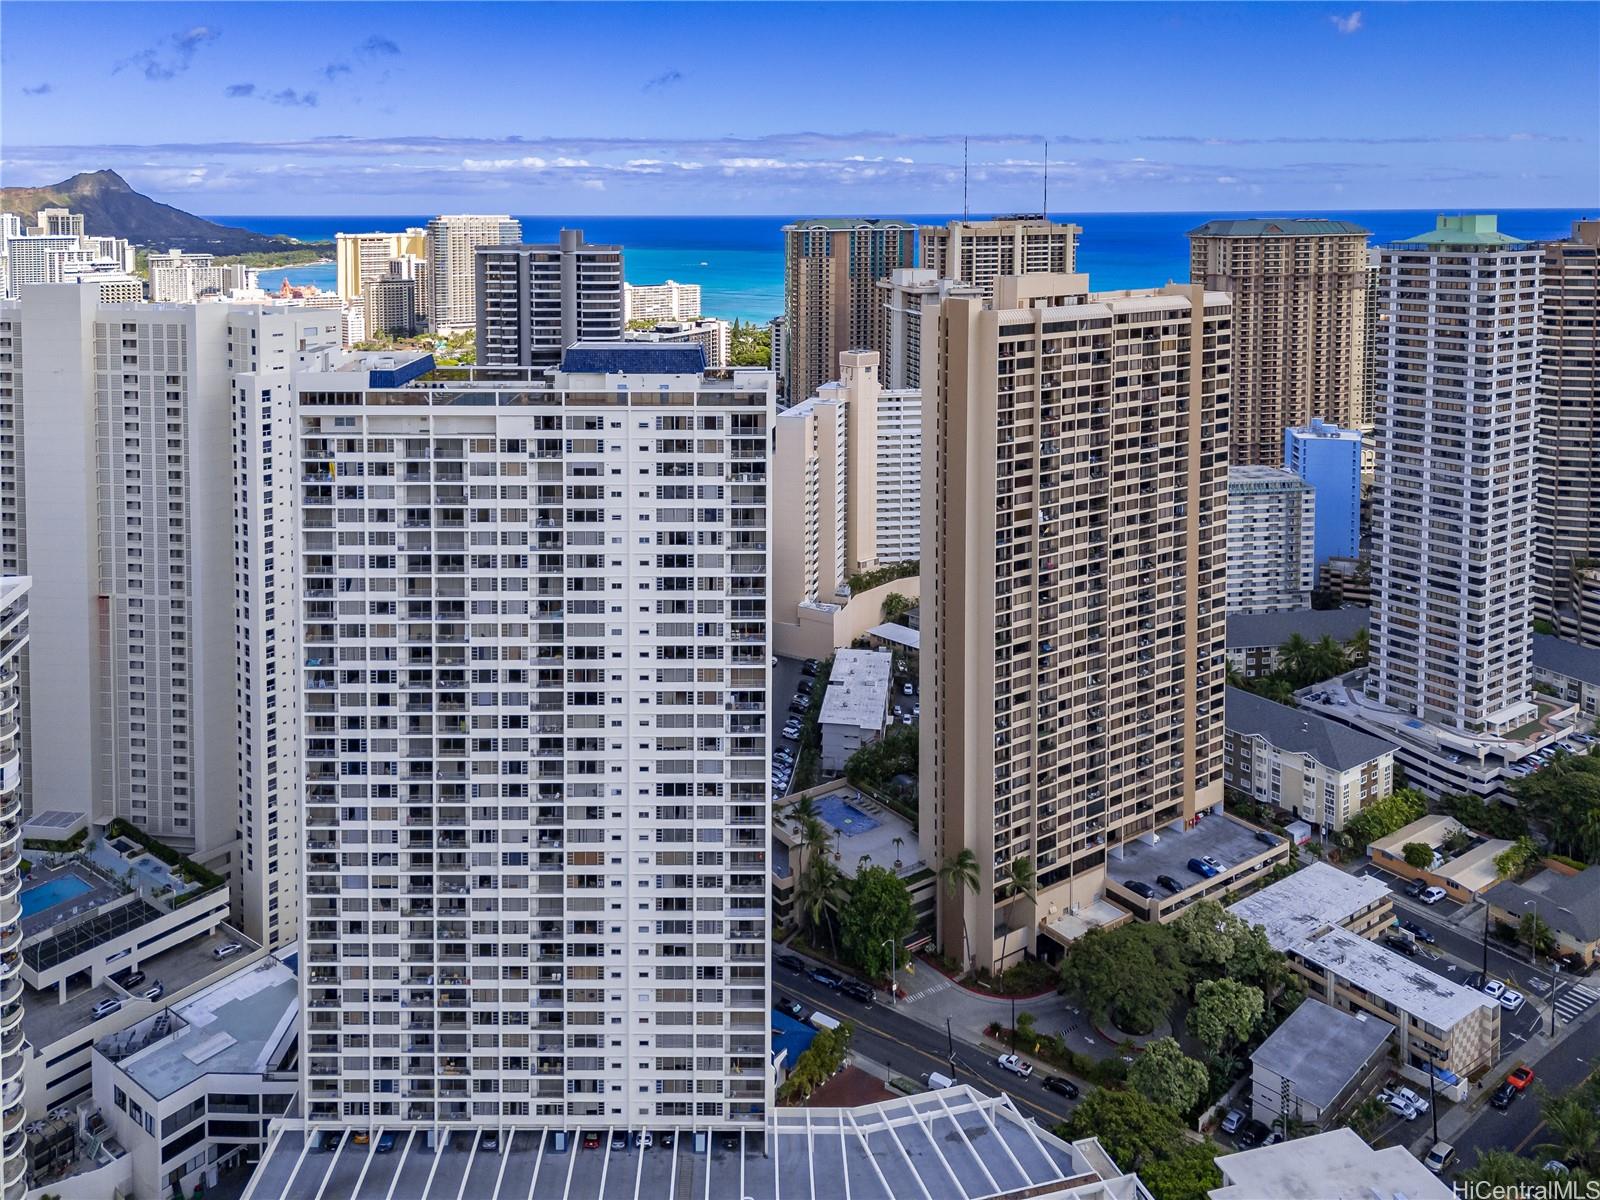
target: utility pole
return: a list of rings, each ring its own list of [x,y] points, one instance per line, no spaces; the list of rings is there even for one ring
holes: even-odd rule
[[[1432,1119],[1433,1140],[1436,1144],[1439,1139],[1437,1109],[1435,1097],[1435,1068],[1433,1055],[1429,1054],[1428,1059],[1429,1097],[1430,1115]]]
[[[955,1059],[953,1041],[953,1034],[951,1026],[951,1018],[947,1017],[947,1032],[948,1054],[948,1060],[953,1066]]]

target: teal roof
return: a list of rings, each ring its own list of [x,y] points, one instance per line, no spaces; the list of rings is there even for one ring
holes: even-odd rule
[[[864,227],[873,227],[913,231],[917,226],[901,220],[882,218],[812,218],[799,220],[784,226],[784,230],[849,230]]]
[[[1454,216],[1438,215],[1436,229],[1402,240],[1397,245],[1506,247],[1532,245],[1528,240],[1514,237],[1498,231],[1496,214],[1471,214]]]
[[[1335,235],[1371,235],[1369,230],[1353,222],[1335,219],[1315,218],[1255,218],[1251,219],[1224,219],[1212,220],[1190,231],[1188,236],[1263,237]]]

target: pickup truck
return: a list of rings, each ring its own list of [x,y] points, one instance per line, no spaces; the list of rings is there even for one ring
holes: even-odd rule
[[[1016,1054],[1006,1054],[998,1057],[996,1061],[998,1066],[1023,1078],[1031,1076],[1033,1069],[1032,1065],[1023,1061]]]

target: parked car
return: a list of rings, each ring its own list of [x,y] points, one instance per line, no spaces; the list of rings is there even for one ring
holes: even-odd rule
[[[1424,1159],[1424,1166],[1437,1175],[1455,1162],[1455,1149],[1449,1142],[1437,1141]]]
[[[834,990],[838,990],[844,981],[842,977],[827,967],[815,967],[808,972],[810,978],[817,983]]]
[[[396,1143],[396,1134],[392,1132],[385,1132],[380,1135],[376,1144],[376,1152],[381,1154],[392,1152]]]
[[[1218,874],[1218,870],[1199,857],[1191,857],[1186,864],[1187,869],[1206,878],[1211,878]]]
[[[108,998],[97,1003],[92,1010],[93,1019],[101,1019],[118,1011],[122,1006],[122,1000],[118,998]]]
[[[648,1131],[635,1131],[632,1136],[634,1148],[645,1150],[650,1149],[653,1144],[653,1135]]]
[[[1398,933],[1384,934],[1383,940],[1384,944],[1391,949],[1408,956],[1413,956],[1418,952],[1414,939]]]
[[[497,1152],[499,1147],[497,1132],[488,1131],[481,1134],[479,1140],[479,1147],[482,1151],[489,1152]]]
[[[1519,1094],[1517,1089],[1508,1082],[1502,1084],[1491,1097],[1491,1106],[1498,1110],[1506,1110]]]
[[[142,970],[128,968],[111,976],[111,979],[125,989],[131,991],[136,988],[145,981],[146,975]]]
[[[160,1000],[164,995],[165,990],[163,981],[157,980],[154,984],[143,990],[140,994],[142,998],[148,1001],[153,1002]]]
[[[1523,1065],[1515,1068],[1508,1074],[1505,1083],[1519,1092],[1525,1090],[1535,1077],[1532,1069]]]
[[[1015,1054],[1005,1054],[999,1056],[996,1061],[998,1066],[1023,1078],[1031,1076],[1033,1069],[1032,1065],[1022,1060]]]
[[[586,1150],[596,1150],[601,1147],[602,1141],[600,1132],[591,1130],[584,1133],[582,1137],[582,1148]]]
[[[912,683],[906,682],[903,686],[902,690],[904,695],[911,696],[914,694],[914,687]]]
[[[1245,1119],[1244,1113],[1237,1109],[1228,1109],[1225,1114],[1219,1127],[1224,1134],[1233,1134],[1237,1132]]]
[[[1520,1009],[1524,1002],[1524,997],[1520,992],[1508,989],[1499,996],[1499,1005],[1508,1012],[1514,1013]]]
[[[1255,839],[1262,844],[1269,846],[1274,846],[1278,844],[1279,838],[1268,830],[1257,830],[1254,835]]]
[[[1489,979],[1482,983],[1481,990],[1492,999],[1498,1000],[1501,995],[1506,991],[1506,985],[1502,982],[1495,979]]]
[[[1444,889],[1434,886],[1425,889],[1418,898],[1420,902],[1426,905],[1432,905],[1445,898],[1447,894]]]
[[[774,1007],[780,1012],[796,1020],[803,1020],[805,1011],[804,1007],[796,1001],[787,997],[780,997]]]
[[[1273,1130],[1262,1144],[1266,1146],[1276,1145],[1286,1140],[1284,1134],[1278,1130]]]
[[[1151,885],[1139,880],[1132,880],[1123,884],[1128,890],[1145,899],[1150,899],[1156,897],[1156,891]]]
[[[1388,1093],[1380,1093],[1379,1097],[1389,1111],[1401,1116],[1408,1121],[1416,1119],[1418,1113],[1414,1106],[1399,1096]]]
[[[794,972],[799,973],[806,971],[804,961],[798,956],[791,953],[783,953],[775,956],[774,961],[777,965]]]
[[[802,674],[806,676],[815,676],[820,666],[819,660],[814,659],[805,659],[802,665]]]
[[[611,1135],[610,1142],[610,1148],[614,1151],[627,1150],[628,1140],[626,1132],[622,1130],[614,1130]]]
[[[224,960],[242,951],[244,946],[236,941],[230,941],[212,950],[212,957],[216,960]]]
[[[1409,1103],[1421,1114],[1426,1114],[1430,1109],[1430,1103],[1426,1098],[1407,1086],[1400,1086],[1395,1089],[1394,1094]]]
[[[874,1002],[875,994],[873,988],[866,983],[855,979],[845,979],[838,990],[844,995],[870,1006]]]
[[[1163,874],[1157,876],[1157,883],[1171,893],[1175,894],[1183,891],[1185,886],[1171,876]]]
[[[1260,1144],[1271,1132],[1269,1127],[1261,1121],[1252,1119],[1246,1122],[1238,1133],[1237,1142],[1240,1147],[1248,1149]]]
[[[1401,927],[1419,940],[1430,945],[1435,943],[1436,939],[1434,935],[1414,921],[1402,920]]]
[[[362,1146],[370,1144],[370,1132],[363,1130],[357,1132],[352,1135],[351,1140],[352,1144]]]
[[[668,1130],[660,1133],[659,1138],[659,1143],[663,1149],[672,1149],[675,1139],[675,1131]]]
[[[1079,1098],[1080,1090],[1076,1084],[1066,1078],[1057,1076],[1048,1076],[1043,1081],[1044,1088],[1070,1099]]]
[[[1202,855],[1200,860],[1219,872],[1224,869],[1224,864],[1218,859],[1211,855]]]
[[[1424,880],[1418,879],[1413,879],[1404,886],[1403,890],[1403,894],[1411,898],[1417,898],[1428,886]]]

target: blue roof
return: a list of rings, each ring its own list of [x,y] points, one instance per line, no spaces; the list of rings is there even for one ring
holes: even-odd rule
[[[640,374],[702,374],[706,368],[704,350],[698,343],[576,343],[565,350],[560,370],[567,373]]]
[[[786,1067],[791,1069],[798,1058],[810,1046],[816,1035],[816,1030],[774,1009],[770,1012],[773,1056],[775,1061],[780,1052],[787,1052],[783,1060]]]

